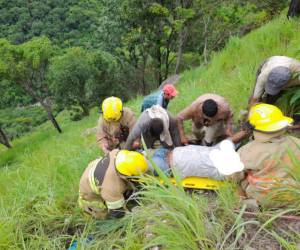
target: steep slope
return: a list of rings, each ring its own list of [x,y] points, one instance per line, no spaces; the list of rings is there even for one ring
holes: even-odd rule
[[[171,102],[171,109],[175,113],[194,100],[198,96],[204,93],[210,92],[217,93],[227,98],[235,111],[245,107],[254,85],[256,75],[256,71],[259,65],[268,57],[275,55],[284,55],[300,59],[300,33],[299,20],[289,21],[283,17],[269,23],[261,28],[240,39],[235,37],[231,38],[224,50],[220,53],[215,54],[210,64],[206,67],[200,67],[195,70],[185,72],[182,76],[181,83],[179,87],[180,95],[177,102]]]
[[[214,203],[210,204],[210,197],[194,195],[192,197],[184,193],[182,189],[164,188],[158,183],[145,190],[145,204],[122,220],[97,222],[84,219],[77,206],[78,181],[83,170],[89,161],[100,155],[93,135],[86,136],[81,135],[87,128],[95,126],[98,115],[94,109],[90,117],[75,123],[69,122],[66,113],[61,114],[59,118],[64,130],[63,135],[58,135],[49,124],[45,124],[32,134],[13,142],[14,149],[8,150],[0,147],[0,249],[63,249],[75,238],[85,238],[89,233],[96,239],[87,246],[93,249],[141,249],[142,247],[160,244],[167,249],[177,249],[234,248],[243,239],[244,221],[232,211],[237,205],[237,199],[230,188],[221,191]],[[232,38],[222,52],[215,54],[211,64],[183,73],[179,86],[180,96],[170,104],[170,111],[176,113],[193,101],[198,96],[207,92],[214,92],[226,97],[236,112],[245,107],[254,82],[256,68],[267,57],[273,55],[287,55],[300,59],[300,31],[299,20],[290,21],[280,18],[253,32],[241,39]],[[279,237],[271,227],[270,231],[278,241],[274,246],[287,244],[293,248],[295,240],[294,236]],[[138,115],[141,97],[128,103]],[[160,237],[144,237],[149,230]],[[159,216],[162,214],[168,217],[165,221]],[[253,225],[260,225],[258,220]]]

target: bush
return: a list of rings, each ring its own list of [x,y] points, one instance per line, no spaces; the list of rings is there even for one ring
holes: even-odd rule
[[[70,120],[73,121],[78,121],[80,120],[85,116],[82,109],[80,107],[76,106],[72,106],[71,109],[70,116]]]
[[[29,117],[17,117],[15,120],[15,122],[20,123],[25,125],[30,126],[32,122],[32,119]]]
[[[2,125],[6,132],[8,137],[12,139],[19,137],[28,132],[32,131],[34,127],[38,126],[48,120],[47,115],[43,109],[39,106],[30,106],[28,107],[9,108],[0,110],[0,120]]]

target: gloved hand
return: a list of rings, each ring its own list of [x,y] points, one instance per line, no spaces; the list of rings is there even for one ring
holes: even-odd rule
[[[109,209],[107,216],[107,219],[120,218],[124,217],[125,215],[125,210],[122,206],[122,208],[114,209]]]
[[[247,122],[243,123],[242,128],[243,131],[246,131],[250,133],[252,131],[253,131],[254,128],[249,122],[248,120]]]

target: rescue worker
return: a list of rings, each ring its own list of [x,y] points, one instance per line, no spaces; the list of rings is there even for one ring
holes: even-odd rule
[[[124,148],[128,150],[134,150],[142,147],[141,138],[143,137],[145,143],[148,148],[156,148],[162,146],[167,148],[171,148],[175,147],[180,146],[180,138],[176,120],[170,113],[158,105],[155,105],[150,108],[145,110],[141,115],[134,126],[129,135],[126,141]]]
[[[171,84],[168,84],[164,85],[163,89],[156,92],[145,97],[142,103],[141,112],[142,112],[147,109],[152,107],[154,105],[159,105],[165,109],[167,109],[170,100],[171,100],[177,95],[177,91],[175,87]]]
[[[126,107],[123,107],[122,101],[117,97],[112,96],[105,99],[102,104],[102,109],[103,115],[99,118],[97,130],[97,142],[101,150],[106,154],[113,149],[118,148],[122,148],[124,145],[126,140],[136,121],[135,113],[130,109]]]
[[[300,139],[285,134],[287,129],[292,123],[294,119],[284,116],[280,109],[275,106],[268,104],[257,104],[250,109],[249,116],[249,122],[253,129],[254,140],[245,145],[238,150],[241,160],[244,165],[244,172],[238,175],[237,180],[241,181],[241,186],[244,193],[245,197],[254,199],[261,204],[272,206],[276,204],[275,193],[277,188],[283,187],[289,185],[293,185],[295,182],[289,174],[289,171],[293,172],[300,159]],[[273,190],[274,192],[270,197],[266,196]],[[283,205],[279,203],[276,205]]]
[[[114,149],[104,157],[95,160],[89,163],[88,167],[85,170],[80,180],[79,191],[79,200],[78,198],[79,205],[84,212],[98,219],[103,219],[109,217],[119,218],[125,215],[126,205],[125,206],[128,191],[134,189],[133,185],[130,181],[130,179],[147,171],[148,166],[145,157],[140,153],[133,151],[122,150]]]
[[[283,91],[291,87],[300,86],[300,61],[289,57],[283,56],[272,56],[266,60],[262,63],[257,71],[256,77],[256,81],[253,93],[249,100],[249,108],[256,103],[261,102],[270,104],[274,104],[277,99],[282,95]]]
[[[180,134],[181,142],[182,144],[187,145],[188,144],[188,140],[184,132],[183,122],[186,120],[192,120],[192,132],[194,137],[195,143],[196,144],[206,145],[211,146],[228,137],[232,136],[232,120],[233,114],[227,101],[222,97],[218,95],[214,94],[205,94],[200,96],[189,106],[180,112],[177,116],[177,121]]]

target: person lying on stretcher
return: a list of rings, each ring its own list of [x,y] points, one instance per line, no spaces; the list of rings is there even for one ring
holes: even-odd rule
[[[152,164],[153,163],[164,172],[168,176],[172,176],[172,171],[179,175],[182,179],[193,176],[194,177],[205,177],[217,180],[224,180],[226,176],[228,176],[232,174],[243,170],[244,166],[240,159],[238,154],[235,150],[234,145],[230,140],[224,140],[212,147],[195,145],[177,147],[172,150],[161,148],[154,150],[148,150],[148,158],[153,159],[147,162],[150,169],[156,177],[158,174]]]

